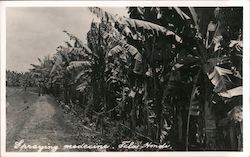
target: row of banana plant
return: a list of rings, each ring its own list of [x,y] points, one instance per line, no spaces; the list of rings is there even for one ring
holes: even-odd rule
[[[212,21],[207,21],[206,34],[202,35],[202,26],[197,9],[172,7],[161,8],[157,7],[129,7],[130,18],[122,17],[108,13],[100,8],[94,7],[88,9],[100,18],[101,23],[93,21],[87,36],[87,44],[83,43],[80,39],[64,30],[69,39],[64,45],[57,47],[55,56],[46,59],[39,65],[34,65],[31,71],[38,82],[42,83],[52,93],[58,97],[62,97],[66,106],[71,109],[75,105],[81,106],[84,110],[84,118],[88,117],[104,135],[109,135],[113,144],[126,140],[131,140],[143,142],[151,142],[156,144],[169,143],[174,150],[242,150],[242,40],[241,36],[242,24],[231,24],[226,16],[228,12],[237,11],[242,17],[240,8],[212,8]],[[229,35],[233,29],[237,30],[237,38],[233,35]]]
[[[32,77],[31,73],[27,72],[20,72],[8,70],[6,72],[6,86],[23,87],[31,87],[35,86],[35,83]]]

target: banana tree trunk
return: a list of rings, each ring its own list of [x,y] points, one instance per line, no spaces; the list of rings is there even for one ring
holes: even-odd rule
[[[201,71],[200,68],[197,74],[194,79],[193,84],[191,96],[189,104],[189,110],[187,122],[187,126],[186,141],[186,151],[190,150],[189,149],[189,135],[190,137],[189,133],[190,125],[190,120],[191,116],[190,113],[191,109],[191,105],[193,98],[196,88],[198,81],[198,77],[199,79]]]

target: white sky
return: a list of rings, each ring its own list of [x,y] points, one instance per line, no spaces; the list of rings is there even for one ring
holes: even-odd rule
[[[75,35],[82,40],[86,42],[86,34],[90,28],[90,24],[93,18],[97,18],[87,8],[79,7],[58,7],[54,8],[48,7],[30,7],[22,8],[7,8],[6,27],[7,44],[6,47],[6,64],[8,70],[23,71],[28,71],[29,68],[31,68],[30,64],[38,64],[37,57],[42,58],[50,53],[51,57],[55,52],[56,47],[63,43],[65,41],[69,38],[61,31],[66,30]],[[117,14],[121,16],[127,16],[127,12],[126,8],[102,8],[105,10],[111,12],[109,13]]]

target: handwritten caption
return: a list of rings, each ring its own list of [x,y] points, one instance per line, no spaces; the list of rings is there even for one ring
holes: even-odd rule
[[[14,144],[14,149],[18,150],[19,151],[32,151],[43,152],[41,151],[55,152],[61,149],[66,150],[80,149],[87,150],[105,151],[110,148],[111,148],[111,146],[106,144],[102,145],[101,144],[97,144],[91,145],[84,143],[77,145],[66,145],[60,146],[56,145],[52,145],[49,143],[46,145],[33,145],[25,143],[24,139],[17,141]],[[142,144],[138,144],[132,141],[124,141],[118,145],[118,148],[121,149],[133,150],[148,149],[160,149],[158,150],[165,149],[171,149],[171,147],[170,145],[165,143],[157,145],[150,142],[149,142]]]

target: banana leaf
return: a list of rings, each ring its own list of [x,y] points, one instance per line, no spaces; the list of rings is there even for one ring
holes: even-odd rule
[[[40,66],[41,65],[29,64],[35,68],[39,68]]]
[[[235,96],[239,96],[243,94],[243,90],[242,86],[237,87],[232,89],[226,90],[228,91],[218,93],[218,95],[226,98],[231,98]]]
[[[211,81],[211,83],[215,86],[213,91],[217,93],[219,92],[223,92],[227,90],[226,85],[230,83],[230,78],[229,80],[228,74],[233,74],[231,70],[219,67],[220,66],[215,66],[214,69],[214,71],[208,75],[208,77]]]
[[[228,115],[228,117],[236,122],[242,122],[243,120],[243,112],[242,105],[237,105],[239,106],[235,106],[232,110],[229,111],[227,115]]]
[[[156,24],[146,21],[135,19],[128,18],[124,17],[119,17],[105,11],[100,8],[96,7],[89,7],[89,10],[93,13],[97,15],[97,17],[100,17],[106,20],[108,19],[109,20],[115,23],[116,22],[117,22],[122,25],[125,25],[129,27],[135,29],[133,30],[138,30],[138,28],[141,28],[145,30],[151,30],[153,33],[154,31],[156,35],[159,35],[159,33],[165,34],[166,36],[169,34],[175,34],[175,33],[169,30],[168,30],[164,27],[157,24]],[[187,18],[187,14],[186,16],[185,13],[182,12],[182,16],[186,18]]]
[[[74,40],[75,42],[75,47],[79,47],[84,49],[85,51],[86,49],[86,53],[91,55],[97,58],[100,58],[94,53],[92,53],[91,49],[78,38],[72,34],[71,34],[64,30],[63,32],[67,34],[70,38],[70,40]]]
[[[81,92],[84,92],[85,90],[88,86],[88,82],[86,81],[84,81],[84,82],[77,86],[76,89],[77,90]]]
[[[107,53],[108,58],[109,56],[113,56],[113,55],[118,53],[122,51],[124,49],[119,45],[118,45],[114,47]]]
[[[62,57],[61,55],[56,55],[55,58],[55,62],[50,72],[50,74],[51,76],[53,72],[54,74],[54,72],[58,67],[61,68],[61,63],[63,62]]]
[[[77,75],[75,78],[75,81],[78,81],[82,76],[88,74],[86,73],[91,73],[92,71],[92,69],[86,69],[88,70],[85,69],[83,70],[79,73]]]
[[[124,46],[127,51],[133,56],[137,54],[138,52],[138,51],[134,46],[127,44],[124,45]]]
[[[183,20],[187,20],[191,18],[183,12],[179,7],[173,7],[174,9],[179,15]]]
[[[69,67],[68,65],[67,70],[70,70],[75,69],[81,67],[85,67],[83,68],[90,67],[91,66],[91,62],[89,61],[72,61],[71,63],[70,61]]]

